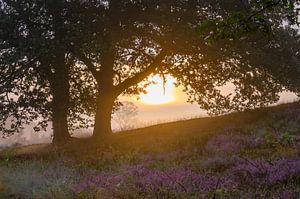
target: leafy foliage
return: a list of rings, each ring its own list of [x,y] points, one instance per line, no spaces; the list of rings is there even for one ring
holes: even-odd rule
[[[1,73],[0,82],[0,97],[1,101],[0,108],[1,114],[0,131],[4,134],[9,135],[19,131],[26,124],[30,124],[34,121],[37,121],[37,126],[33,127],[35,131],[45,130],[50,121],[55,123],[54,118],[59,117],[53,112],[58,112],[66,117],[69,115],[69,129],[89,126],[89,119],[83,115],[89,112],[95,102],[93,101],[92,92],[87,93],[87,87],[94,86],[90,83],[82,84],[89,81],[89,76],[84,68],[75,66],[74,57],[66,51],[67,38],[70,36],[65,28],[62,28],[62,24],[67,23],[66,13],[61,15],[62,4],[57,1],[52,4],[40,1],[1,1],[1,19],[0,23],[1,29],[0,46],[1,44],[0,61],[0,69]],[[63,120],[60,115],[58,120]],[[85,82],[81,77],[84,76]],[[85,105],[89,102],[89,106]]]
[[[300,22],[298,18],[299,14],[299,7],[300,3],[299,1],[273,0],[249,1],[245,1],[240,1],[239,9],[236,9],[233,13],[229,13],[225,11],[225,15],[215,19],[209,19],[205,20],[198,25],[195,30],[200,36],[205,37],[206,40],[210,42],[214,42],[221,39],[237,39],[250,34],[258,31],[269,37],[274,35],[274,31],[284,23],[288,23],[297,27],[299,27]]]

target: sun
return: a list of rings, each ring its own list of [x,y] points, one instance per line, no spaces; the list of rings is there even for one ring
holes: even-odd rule
[[[147,93],[145,94],[140,94],[139,96],[142,103],[147,104],[154,105],[165,104],[170,103],[175,100],[174,92],[174,88],[175,78],[170,75],[166,75],[165,78],[166,80],[165,85],[163,79],[160,75],[153,75],[148,78],[149,81],[152,81],[156,83],[154,84],[149,85],[146,89]]]

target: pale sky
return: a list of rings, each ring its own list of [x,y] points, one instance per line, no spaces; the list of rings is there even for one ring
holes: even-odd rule
[[[147,89],[149,93],[145,96],[140,96],[141,100],[138,100],[134,97],[130,98],[126,97],[121,97],[120,100],[123,101],[132,101],[138,108],[139,113],[135,122],[137,126],[142,125],[147,125],[177,120],[186,119],[197,117],[202,117],[207,115],[205,111],[199,108],[199,105],[187,103],[187,97],[180,87],[176,88],[173,84],[175,80],[171,77],[167,77],[167,82],[165,85],[165,93],[163,93],[163,87],[161,78],[155,76],[154,78],[158,83],[154,85]],[[285,92],[281,94],[281,100],[277,103],[283,103],[292,102],[296,100],[298,96],[292,93]],[[233,88],[230,85],[224,89],[224,92]],[[116,126],[113,124],[113,128]]]

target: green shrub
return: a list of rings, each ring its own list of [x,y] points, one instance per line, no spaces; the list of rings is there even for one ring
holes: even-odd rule
[[[280,143],[282,143],[284,145],[291,145],[295,144],[296,140],[296,135],[295,135],[292,133],[288,131],[287,131],[285,132],[284,132],[280,139]]]

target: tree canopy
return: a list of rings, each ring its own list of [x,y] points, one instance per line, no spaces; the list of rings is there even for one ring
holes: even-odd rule
[[[61,1],[43,2],[45,1],[1,1],[1,7],[0,20],[1,32],[0,43],[1,47],[0,68],[1,73],[0,82],[0,94],[1,102],[0,106],[1,116],[0,130],[5,134],[11,134],[21,129],[24,123],[30,123],[34,120],[39,120],[38,124],[34,130],[44,129],[48,125],[48,121],[52,121],[54,133],[54,141],[63,142],[69,137],[68,128],[73,126],[79,122],[83,123],[84,119],[79,113],[82,108],[73,106],[75,97],[81,92],[76,85],[80,83],[81,79],[73,79],[70,77],[77,77],[79,72],[74,65],[74,59],[68,51],[66,47],[67,39],[70,35],[66,30],[62,29],[66,16],[62,13],[65,8],[65,4]],[[67,118],[68,114],[71,121],[68,126]],[[71,98],[69,94],[74,94]],[[9,120],[11,120],[10,124],[8,125]],[[75,118],[75,122],[71,119]]]

